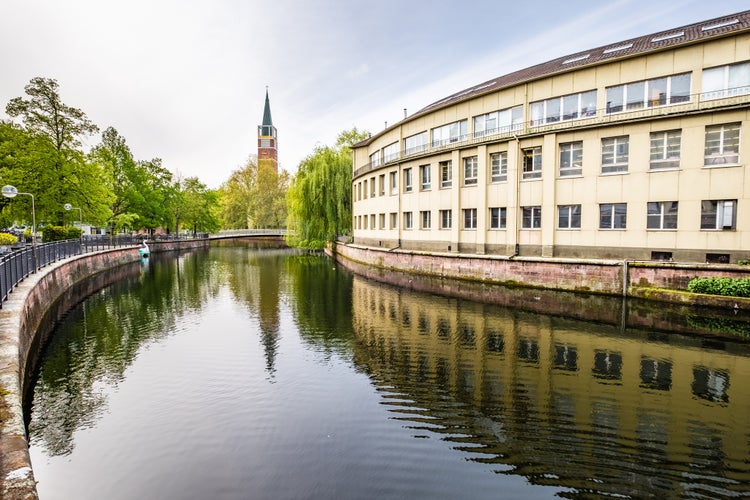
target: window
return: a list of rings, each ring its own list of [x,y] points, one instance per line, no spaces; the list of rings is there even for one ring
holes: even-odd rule
[[[647,207],[647,229],[677,229],[678,201],[672,201],[670,202],[648,202]]]
[[[432,146],[436,147],[451,143],[458,142],[466,139],[468,120],[462,120],[432,129]]]
[[[383,162],[386,163],[399,159],[399,143],[395,142],[387,146],[383,150]]]
[[[537,229],[541,227],[541,206],[523,206],[522,209],[522,229]]]
[[[383,174],[379,176],[379,195],[384,197],[385,193],[386,185],[385,174]]]
[[[627,215],[627,203],[616,203],[614,204],[600,204],[600,220],[599,229],[626,229]]]
[[[385,213],[381,213],[383,214],[379,214],[379,228],[382,229],[386,229],[386,217]]]
[[[502,229],[506,228],[507,216],[507,211],[506,207],[494,207],[489,209],[490,211],[490,229]]]
[[[706,100],[717,99],[741,95],[745,95],[750,93],[750,62],[741,63],[702,70],[702,90],[701,99]]]
[[[427,150],[428,136],[426,131],[416,134],[404,139],[404,154],[408,155]]]
[[[606,114],[685,102],[690,101],[690,73],[681,74],[630,83],[606,88]]]
[[[525,179],[537,179],[541,178],[542,172],[542,148],[540,147],[528,148],[522,150],[523,169],[522,178]]]
[[[557,97],[541,101],[532,102],[530,105],[530,113],[531,115],[530,126],[536,126],[563,121],[573,120],[596,115],[596,108],[597,92],[594,90],[586,92]]]
[[[368,229],[368,223],[369,217],[366,215],[364,215],[363,218],[363,229]]]
[[[363,199],[362,194],[362,182],[359,182],[357,186],[357,191],[358,195],[357,196],[359,200],[361,200]]]
[[[380,164],[380,151],[376,151],[376,152],[370,155],[370,166],[374,168],[379,166]]]
[[[629,144],[629,136],[618,137],[602,139],[602,163],[601,174],[612,173],[618,173],[627,172],[628,168]]]
[[[558,228],[563,229],[581,229],[581,205],[560,205],[558,208]]]
[[[440,173],[441,177],[441,188],[448,188],[452,186],[452,163],[449,159],[448,161],[439,162]]]
[[[404,178],[404,191],[407,192],[411,192],[412,190],[412,170],[411,168],[407,168],[403,170]]]
[[[560,143],[560,155],[559,172],[561,177],[572,176],[578,176],[582,175],[582,156],[583,148],[582,141],[576,141],[578,142]]]
[[[367,199],[368,195],[368,180],[365,179],[363,182],[364,190],[364,199]]]
[[[392,195],[397,193],[397,171],[392,171],[394,172],[390,172],[390,191]]]
[[[500,152],[490,154],[491,172],[491,182],[500,182],[507,181],[507,174],[508,152]]]
[[[397,228],[397,224],[398,214],[394,212],[395,213],[390,213],[390,229],[395,229]]]
[[[463,209],[464,221],[464,229],[476,229],[477,225],[477,208],[472,208],[470,209]]]
[[[737,200],[703,200],[701,203],[701,229],[716,230],[734,230],[736,227],[736,214]]]
[[[422,211],[420,212],[421,224],[421,229],[430,229],[431,227],[431,211]]]
[[[423,165],[419,167],[420,173],[421,190],[429,190],[431,187],[431,170],[430,165]]]
[[[477,185],[477,173],[478,175],[477,166],[477,156],[470,157],[464,158],[464,185]]]
[[[517,106],[474,117],[473,132],[475,138],[492,135],[499,134],[521,129],[523,124],[523,105]]]
[[[653,170],[673,168],[678,168],[680,164],[681,134],[681,130],[671,130],[673,131],[655,132],[651,133],[650,138],[650,169]]]
[[[739,123],[706,126],[705,147],[705,166],[725,165],[728,164],[733,165],[739,163],[739,149],[740,127]]]
[[[413,228],[413,217],[412,212],[404,212],[404,229],[405,229],[409,230]]]
[[[450,229],[452,226],[452,210],[440,210],[440,229]]]

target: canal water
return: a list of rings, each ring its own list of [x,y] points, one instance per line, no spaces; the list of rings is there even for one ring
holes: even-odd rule
[[[89,297],[60,322],[41,360],[28,411],[32,461],[41,499],[225,499],[550,498],[637,497],[728,498],[750,496],[750,343],[710,332],[689,334],[630,325],[663,324],[664,320],[617,300],[487,287],[379,273],[364,278],[321,256],[246,247],[220,247],[178,255],[156,255],[131,267],[121,281]]]

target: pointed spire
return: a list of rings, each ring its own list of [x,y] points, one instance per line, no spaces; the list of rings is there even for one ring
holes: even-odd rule
[[[272,122],[269,97],[268,92],[268,86],[266,86],[266,90],[265,103],[263,118],[262,124],[265,128],[267,126],[271,127],[273,125]]]

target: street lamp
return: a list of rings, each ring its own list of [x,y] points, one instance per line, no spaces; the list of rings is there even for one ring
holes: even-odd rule
[[[82,237],[83,231],[83,227],[82,212],[81,208],[77,207],[73,207],[70,203],[66,203],[63,208],[67,211],[74,210],[74,209],[79,211],[79,219],[81,227],[81,229],[80,227],[81,232],[79,236],[79,240],[82,244],[83,240]]]
[[[9,185],[4,185],[1,190],[2,195],[8,198],[13,198],[19,194],[30,196],[32,201],[32,253],[34,269],[35,273],[37,269],[36,239],[35,205],[34,197],[31,193],[19,192],[15,186]]]

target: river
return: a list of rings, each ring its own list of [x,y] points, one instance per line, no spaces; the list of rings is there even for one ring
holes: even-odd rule
[[[485,286],[474,300],[445,289],[471,289],[470,284],[396,286],[354,273],[323,256],[241,246],[223,246],[185,254],[155,255],[132,266],[127,278],[90,296],[60,322],[39,364],[29,408],[30,453],[41,499],[182,499],[589,498],[598,496],[721,498],[750,496],[750,341],[709,334],[692,334],[622,325],[618,300],[535,292],[519,300],[547,304],[542,309],[497,303],[517,292]],[[587,320],[579,311],[601,311]],[[564,313],[560,304],[580,313]]]

